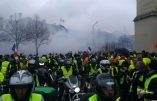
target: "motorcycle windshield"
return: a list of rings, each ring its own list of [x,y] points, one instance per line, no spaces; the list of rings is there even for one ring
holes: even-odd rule
[[[69,78],[69,83],[73,84],[77,84],[78,80],[76,76],[72,76],[70,77]]]
[[[67,87],[72,89],[78,87],[78,81],[77,77],[73,76],[72,76],[68,78],[67,82],[65,82],[65,84]]]

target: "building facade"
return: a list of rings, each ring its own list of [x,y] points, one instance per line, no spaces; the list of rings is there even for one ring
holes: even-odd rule
[[[138,52],[143,50],[151,52],[157,52],[157,0],[137,0],[137,15],[135,19],[134,18],[135,26],[135,48],[137,52],[138,50]]]

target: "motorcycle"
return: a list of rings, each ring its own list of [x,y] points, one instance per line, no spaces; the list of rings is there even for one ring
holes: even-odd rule
[[[80,90],[80,81],[79,81],[77,76],[71,76],[68,78],[62,78],[62,79],[64,83],[64,91],[63,92],[62,101],[79,101],[80,98],[78,97],[81,95]],[[62,89],[57,89],[60,90]]]

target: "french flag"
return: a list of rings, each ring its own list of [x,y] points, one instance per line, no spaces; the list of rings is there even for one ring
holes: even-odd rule
[[[16,47],[16,46],[15,42],[12,47],[12,51],[14,52],[14,55],[18,55],[18,51]]]
[[[93,53],[90,51],[92,51],[91,47],[88,47],[88,51],[87,49],[88,54],[89,54]]]

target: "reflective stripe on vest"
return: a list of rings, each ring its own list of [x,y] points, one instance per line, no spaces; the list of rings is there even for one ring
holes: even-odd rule
[[[64,77],[68,77],[72,75],[72,68],[71,66],[68,72],[66,68],[64,67],[66,66],[63,66],[61,67],[63,74]]]
[[[42,96],[39,94],[32,93],[31,98],[30,96],[29,101],[42,101]],[[14,101],[14,100],[11,95],[12,94],[5,94],[3,95],[2,96],[2,101]]]
[[[97,96],[95,93],[94,95],[89,98],[89,101],[98,101]]]
[[[150,83],[152,79],[157,78],[157,74],[155,74],[153,75],[147,79],[146,80],[144,85],[145,93],[154,93],[150,91],[148,89]],[[148,99],[144,99],[144,101],[150,101]]]

